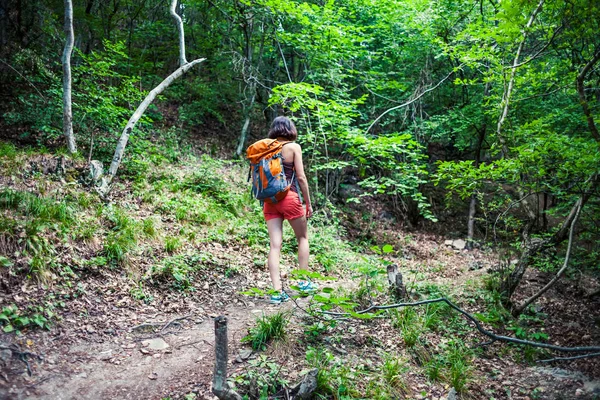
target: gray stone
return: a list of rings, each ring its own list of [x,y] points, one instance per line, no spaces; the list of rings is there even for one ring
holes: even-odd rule
[[[481,261],[472,261],[469,266],[469,270],[479,270],[483,268],[484,268],[484,263]]]
[[[151,339],[142,341],[142,345],[149,348],[153,350],[164,350],[168,348],[170,346],[161,338],[154,338],[156,339]]]
[[[452,241],[452,245],[453,247],[459,250],[463,250],[466,246],[466,242],[464,240],[460,239]]]
[[[448,246],[452,246],[453,242],[453,240],[449,239],[450,240],[445,240],[444,245]]]
[[[237,363],[241,363],[246,360],[252,355],[253,351],[248,349],[244,349],[242,350],[241,350],[235,360]]]
[[[12,351],[7,349],[5,349],[0,351],[0,361],[3,361],[1,362],[6,363],[11,359],[12,355]]]
[[[448,394],[447,400],[457,400],[457,393],[455,389],[453,388],[451,388]]]

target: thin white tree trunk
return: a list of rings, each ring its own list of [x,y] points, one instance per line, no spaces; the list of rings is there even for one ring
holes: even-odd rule
[[[519,61],[522,50],[527,38],[529,29],[533,24],[537,15],[541,10],[545,0],[540,0],[536,8],[531,15],[522,34],[522,39],[518,47],[511,69],[510,76],[507,87],[503,94],[502,105],[502,111],[498,121],[496,134],[502,148],[503,157],[508,157],[509,151],[507,141],[503,135],[502,128],[508,114],[509,110],[510,101],[514,87],[516,72],[519,65]],[[518,192],[519,196],[524,199],[523,204],[524,208],[533,224],[537,216],[533,211],[533,209],[529,202],[524,196],[524,194],[519,187]]]
[[[73,9],[71,0],[64,0],[65,12],[65,28],[66,40],[62,58],[63,74],[63,134],[64,134],[69,152],[73,154],[77,152],[76,144],[73,131],[72,120],[72,106],[71,93],[72,89],[71,80],[71,67],[70,63],[74,42],[73,19]]]
[[[178,0],[172,0],[170,8],[170,12],[176,21],[179,33],[179,37],[180,59],[180,66],[183,66],[188,63],[186,59],[185,52],[185,41],[183,21],[176,11],[176,8]]]
[[[125,127],[118,142],[108,173],[102,177],[102,179],[97,188],[98,192],[103,196],[107,195],[110,190],[112,181],[121,163],[129,137],[133,129],[147,108],[159,94],[163,92],[170,84],[190,69],[195,65],[205,60],[205,58],[200,58],[188,63],[185,58],[184,35],[183,24],[181,19],[175,11],[177,0],[172,0],[170,10],[178,25],[180,40],[180,60],[181,66],[153,89],[149,93],[130,118]]]
[[[251,90],[252,94],[248,105],[244,107],[244,123],[241,131],[240,140],[237,147],[236,151],[236,155],[239,156],[242,154],[248,133],[249,129],[251,115],[250,114],[254,104],[256,96],[256,91],[255,84],[251,84]]]
[[[543,6],[544,0],[540,0],[536,8],[530,17],[523,32],[523,36],[521,41],[519,44],[511,69],[510,76],[507,88],[503,95],[502,104],[503,108],[497,124],[497,137],[501,144],[505,158],[508,154],[508,147],[505,138],[503,137],[502,130],[503,125],[508,114],[509,108],[510,100],[514,86],[516,71],[519,65],[519,60],[523,47],[528,35],[528,31]]]

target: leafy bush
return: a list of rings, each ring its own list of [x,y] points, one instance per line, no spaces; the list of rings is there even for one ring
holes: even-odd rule
[[[40,307],[30,307],[31,312],[26,314],[22,313],[18,310],[17,306],[13,304],[9,306],[3,307],[2,312],[0,312],[0,322],[3,326],[3,332],[5,333],[16,332],[18,335],[22,329],[30,327],[38,327],[44,329],[50,329],[50,323],[49,318],[55,317],[53,313],[50,309],[44,309]],[[43,315],[45,312],[46,316]]]

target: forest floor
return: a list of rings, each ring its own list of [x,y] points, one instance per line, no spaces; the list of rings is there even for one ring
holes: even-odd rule
[[[0,350],[0,399],[215,399],[210,393],[214,359],[214,317],[227,315],[229,324],[230,377],[238,388],[245,388],[250,398],[260,398],[260,385],[289,386],[302,379],[302,374],[317,364],[321,366],[330,382],[328,398],[371,398],[446,399],[453,384],[462,384],[460,399],[600,399],[600,362],[597,358],[539,364],[548,353],[499,343],[479,346],[488,340],[460,317],[441,309],[410,312],[403,310],[367,320],[347,319],[333,321],[305,312],[315,304],[311,296],[276,306],[269,304],[266,297],[240,294],[250,288],[268,289],[268,273],[263,266],[264,252],[258,252],[250,240],[234,240],[236,233],[230,225],[231,236],[193,242],[193,252],[207,257],[186,290],[172,290],[172,282],[156,278],[151,285],[132,278],[135,273],[88,263],[68,285],[59,284],[64,277],[55,277],[53,284],[3,274],[0,305],[15,304],[19,310],[57,300],[60,304],[49,330],[23,328],[19,334],[1,333],[0,344],[7,346],[14,344],[43,358],[27,357],[27,363],[7,349]],[[564,279],[539,300],[532,313],[506,327],[501,310],[489,309],[495,302],[484,289],[491,272],[498,264],[498,256],[491,249],[460,250],[444,243],[460,235],[408,231],[403,225],[386,216],[385,204],[371,203],[367,218],[349,218],[342,222],[348,234],[336,238],[344,242],[369,230],[373,243],[390,243],[396,250],[384,258],[399,265],[412,300],[444,293],[472,314],[479,313],[487,329],[504,334],[521,334],[524,338],[568,346],[600,344],[600,298],[585,298],[584,294],[600,286],[595,276],[573,275]],[[319,264],[335,253],[336,242],[319,243],[325,235],[315,228],[314,243],[319,263],[312,265],[333,280],[317,280],[320,286],[351,296],[357,302],[389,303],[384,277],[373,279],[371,292],[362,275],[344,268],[330,269]],[[261,316],[284,311],[288,312],[289,322],[284,339],[272,342],[264,351],[249,352],[250,346],[240,342]],[[522,300],[549,281],[553,274],[531,269],[515,300]],[[133,188],[127,184],[114,192],[115,199],[140,205],[135,212],[140,221],[152,217]],[[90,239],[79,243],[95,254],[103,254],[102,246]],[[28,186],[24,179],[4,179],[0,188]],[[293,249],[284,254],[283,270],[293,269]],[[144,259],[150,250],[145,247],[128,262]],[[359,257],[369,248],[340,249]],[[162,215],[163,223],[176,225],[181,221]],[[142,264],[136,267],[138,277],[150,266]],[[168,258],[166,253],[152,253],[153,260]],[[186,243],[182,243],[178,251],[184,254]],[[29,188],[40,188],[35,182]]]

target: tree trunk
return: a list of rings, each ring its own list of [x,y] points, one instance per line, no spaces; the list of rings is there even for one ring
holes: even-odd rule
[[[66,41],[62,57],[63,73],[63,134],[64,134],[69,152],[73,154],[77,152],[76,144],[73,131],[72,120],[71,80],[71,68],[70,61],[74,43],[73,20],[73,9],[71,0],[64,0],[65,12],[65,27]]]
[[[108,173],[103,177],[101,185],[98,190],[102,195],[106,195],[110,190],[110,186],[115,175],[120,165],[130,135],[136,124],[152,101],[170,85],[174,81],[190,69],[195,65],[205,60],[204,57],[193,61],[179,68],[164,80],[148,94],[142,103],[138,107],[127,123],[118,142]]]
[[[476,215],[477,197],[475,193],[471,196],[468,217],[468,222],[467,226],[468,230],[466,248],[469,250],[473,248],[474,241],[475,215]],[[486,134],[486,130],[485,117],[484,118],[484,122],[481,130],[478,130],[478,140],[476,148],[475,159],[475,169],[479,166],[481,158],[481,151]],[[489,84],[486,84],[486,87],[484,91],[484,97],[489,94]]]
[[[176,9],[177,4],[178,0],[172,0],[170,8],[170,12],[173,17],[176,21],[177,26],[179,33],[179,38],[180,60],[180,67],[188,63],[186,59],[185,52],[185,43],[184,28],[183,23],[181,17],[177,14]]]
[[[138,107],[127,123],[118,142],[108,173],[103,176],[99,186],[97,186],[97,190],[102,196],[106,196],[110,190],[111,184],[121,162],[130,135],[136,124],[152,101],[170,85],[174,81],[190,69],[195,65],[205,60],[204,58],[197,59],[188,63],[185,58],[184,50],[180,49],[180,63],[184,63],[180,67],[165,79],[148,94],[144,100]],[[185,43],[184,36],[183,23],[180,17],[174,11],[178,0],[172,0],[171,7],[171,12],[174,16],[178,25],[180,38],[180,45]]]
[[[215,324],[215,361],[212,386],[212,393],[220,399],[223,400],[241,400],[242,398],[238,393],[229,388],[227,381],[228,344],[227,325],[227,318],[224,316],[219,316],[214,320]]]
[[[243,110],[244,118],[244,123],[241,130],[240,139],[236,151],[236,155],[239,156],[241,155],[248,135],[251,115],[251,112],[255,101],[256,95],[256,89],[255,84],[251,84],[250,89],[252,94],[248,105],[244,107],[244,112]]]

